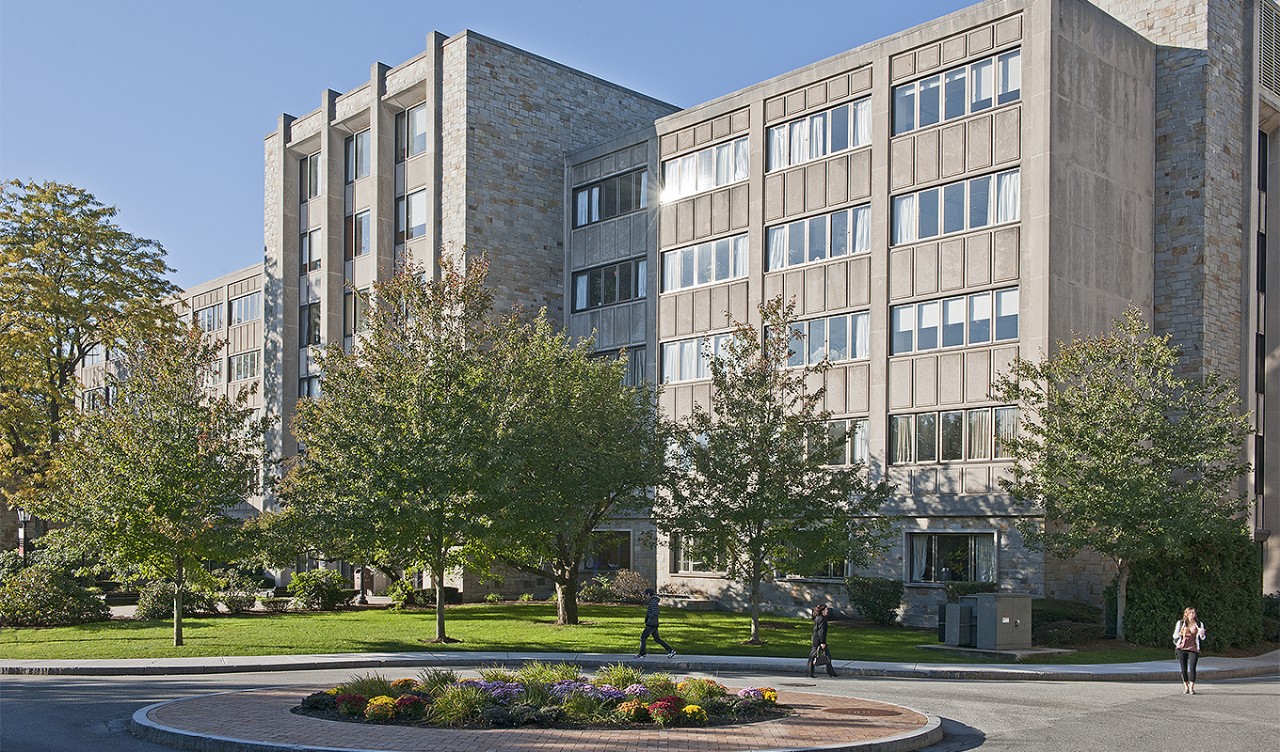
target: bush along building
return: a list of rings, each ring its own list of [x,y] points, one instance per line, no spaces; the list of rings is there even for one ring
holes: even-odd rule
[[[1188,373],[1217,371],[1234,380],[1257,431],[1244,453],[1255,469],[1239,489],[1254,499],[1245,523],[1263,552],[1263,592],[1280,591],[1275,473],[1280,442],[1264,430],[1280,420],[1264,396],[1280,389],[1274,341],[1279,312],[1266,310],[1266,239],[1272,220],[1267,191],[1280,123],[1280,7],[1272,0],[992,0],[684,110],[469,31],[451,37],[430,33],[423,53],[397,66],[373,65],[368,83],[346,93],[322,92],[319,109],[298,117],[283,115],[264,142],[265,257],[260,276],[262,401],[275,420],[267,441],[278,458],[297,453],[288,426],[295,404],[322,389],[315,348],[351,338],[361,325],[360,291],[389,276],[406,253],[435,271],[443,255],[488,254],[497,308],[547,306],[576,337],[593,335],[600,353],[628,352],[630,378],[662,385],[661,408],[675,418],[710,400],[709,369],[701,352],[736,321],[758,324],[757,304],[780,295],[795,299],[805,339],[799,362],[830,358],[825,407],[850,430],[845,462],[863,462],[898,487],[889,511],[900,517],[890,550],[870,568],[778,574],[768,584],[769,601],[782,612],[821,599],[846,607],[845,575],[885,576],[905,583],[904,622],[931,625],[947,581],[995,582],[1001,589],[1099,603],[1113,574],[1097,556],[1056,559],[1026,545],[1013,523],[1033,512],[999,492],[1018,412],[988,396],[993,382],[1015,357],[1036,358],[1060,339],[1105,330],[1131,302],[1183,348]],[[591,571],[638,570],[653,582],[733,606],[744,602],[737,585],[675,541],[656,537],[648,519],[622,518],[602,525]],[[461,572],[456,581],[466,598],[549,590],[546,584],[515,574],[497,586]]]

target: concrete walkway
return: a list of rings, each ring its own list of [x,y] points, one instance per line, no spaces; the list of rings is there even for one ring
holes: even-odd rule
[[[795,658],[679,655],[672,659],[654,655],[641,660],[625,654],[443,651],[426,652],[134,659],[36,660],[0,660],[0,674],[71,675],[161,675],[340,669],[377,669],[385,673],[408,672],[431,666],[462,668],[536,660],[572,662],[590,668],[617,662],[635,663],[647,669],[716,674],[735,672],[802,674],[806,661]],[[906,678],[986,680],[1175,681],[1179,679],[1177,662],[1172,658],[1161,661],[1086,665],[1009,663],[999,664],[898,663],[859,661],[836,661],[835,668],[845,676],[876,676]],[[1280,651],[1249,658],[1204,657],[1199,663],[1200,681],[1280,674]]]

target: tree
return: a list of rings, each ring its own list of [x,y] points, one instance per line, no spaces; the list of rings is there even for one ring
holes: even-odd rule
[[[76,370],[93,349],[113,345],[109,331],[125,325],[149,333],[176,318],[168,303],[180,290],[162,277],[172,270],[164,263],[164,250],[158,243],[134,236],[112,222],[117,209],[102,205],[88,192],[67,184],[10,181],[0,184],[0,458],[0,501],[18,507],[40,490],[50,463],[64,432],[64,419],[73,412],[77,388]]]
[[[365,329],[349,354],[336,342],[325,349],[319,359],[323,375],[320,397],[299,402],[292,429],[302,448],[281,484],[284,512],[268,526],[290,531],[294,540],[306,540],[312,553],[389,567],[420,567],[430,570],[436,586],[436,641],[446,641],[443,582],[447,570],[461,563],[480,526],[474,490],[492,433],[487,422],[489,388],[484,379],[483,350],[489,338],[487,319],[491,298],[483,287],[488,265],[481,259],[472,259],[463,272],[446,263],[439,280],[428,280],[416,266],[403,267],[393,278],[374,285]]]
[[[661,529],[680,538],[678,544],[699,558],[724,565],[731,577],[748,587],[752,621],[750,642],[758,645],[761,583],[771,571],[804,571],[837,559],[861,566],[884,547],[890,520],[879,513],[893,490],[889,483],[869,481],[864,464],[827,464],[843,452],[848,434],[830,425],[830,412],[821,409],[825,388],[809,389],[806,384],[820,380],[830,366],[828,361],[801,367],[788,367],[793,340],[798,348],[802,338],[794,326],[794,306],[778,298],[760,305],[763,333],[741,322],[715,353],[707,351],[712,382],[711,410],[697,404],[677,430],[669,484],[654,512]]]
[[[133,566],[145,577],[166,579],[174,584],[174,646],[183,645],[182,600],[186,586],[209,580],[203,563],[234,561],[244,550],[241,521],[232,512],[255,492],[264,462],[262,438],[265,423],[248,404],[251,391],[242,389],[234,398],[213,395],[207,387],[210,372],[220,364],[222,343],[207,338],[194,326],[188,330],[127,340],[118,373],[106,375],[114,396],[104,408],[75,416],[55,458],[49,490],[32,506],[37,513],[64,526],[48,534],[52,547],[101,557],[120,570]]]
[[[556,585],[559,624],[578,624],[577,592],[580,568],[592,545],[593,530],[611,517],[644,509],[663,472],[664,443],[651,387],[623,385],[626,357],[602,358],[592,354],[592,341],[573,343],[566,334],[554,332],[543,311],[533,322],[522,323],[515,315],[505,322],[493,353],[500,399],[494,402],[496,430],[486,495],[490,526],[484,540],[495,558],[515,568],[548,578]]]
[[[1043,524],[1031,518],[1019,526],[1030,541],[1043,544],[1054,554],[1069,555],[1087,547],[1110,558],[1117,567],[1117,639],[1125,639],[1124,620],[1128,580],[1133,563],[1164,551],[1181,550],[1194,540],[1237,526],[1246,500],[1232,493],[1231,485],[1250,468],[1240,458],[1244,439],[1250,432],[1248,417],[1237,414],[1238,400],[1231,385],[1214,372],[1197,379],[1176,374],[1180,352],[1167,335],[1154,336],[1137,308],[1128,308],[1110,332],[1056,344],[1056,353],[1037,362],[1017,359],[992,389],[995,398],[1019,405],[1021,432],[1007,443],[1015,464],[1000,486],[1025,505],[1043,507]]]

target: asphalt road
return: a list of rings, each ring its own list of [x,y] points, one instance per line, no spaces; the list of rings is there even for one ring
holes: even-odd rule
[[[809,680],[793,675],[730,674],[719,677],[727,683],[765,685],[862,697],[904,705],[943,717],[945,739],[928,752],[956,752],[973,749],[1027,752],[1166,752],[1170,750],[1212,750],[1216,752],[1260,752],[1280,749],[1280,679],[1274,677],[1202,683],[1196,696],[1181,695],[1181,684],[1133,682],[1024,682],[837,678]],[[292,684],[336,683],[352,674],[350,670],[159,677],[64,677],[0,676],[0,752],[160,752],[169,748],[135,740],[126,729],[128,717],[138,708],[157,701],[221,691]]]

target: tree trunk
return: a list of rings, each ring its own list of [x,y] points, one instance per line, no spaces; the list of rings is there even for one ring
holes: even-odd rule
[[[184,569],[182,560],[179,558],[176,563],[175,589],[173,603],[174,608],[173,615],[173,643],[175,647],[183,646],[183,616],[182,612],[184,581]]]
[[[1125,613],[1127,601],[1127,583],[1129,575],[1129,561],[1120,558],[1117,562],[1118,566],[1116,602],[1116,640],[1125,641]]]
[[[436,633],[434,641],[443,643],[447,641],[445,622],[445,597],[443,580],[444,578],[444,569],[443,564],[433,568],[432,576],[435,581],[436,601]]]
[[[556,583],[557,599],[557,610],[558,616],[557,625],[575,625],[579,623],[577,596],[578,592],[577,571],[573,568],[562,572]]]
[[[751,573],[750,600],[751,626],[751,636],[749,642],[753,644],[761,644],[759,620],[760,616],[760,567],[753,563]]]

